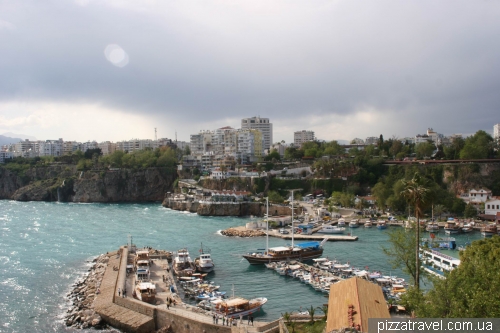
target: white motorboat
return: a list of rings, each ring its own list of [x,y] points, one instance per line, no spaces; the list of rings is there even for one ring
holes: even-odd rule
[[[341,219],[338,219],[337,227],[338,225],[338,227],[342,227],[345,226],[345,219],[343,218],[339,218]]]
[[[317,233],[334,234],[343,234],[345,230],[345,228],[336,226],[326,225],[321,229],[317,231]]]
[[[215,266],[212,260],[211,255],[210,253],[205,253],[205,252],[202,245],[200,251],[200,257],[196,258],[195,260],[195,264],[196,268],[199,272],[206,273],[212,272]]]

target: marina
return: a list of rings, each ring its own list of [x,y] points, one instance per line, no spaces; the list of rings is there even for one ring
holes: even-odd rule
[[[0,288],[4,296],[0,302],[0,312],[10,314],[10,328],[14,331],[68,332],[67,328],[60,318],[66,313],[70,301],[66,299],[70,286],[87,272],[93,259],[99,255],[117,249],[126,243],[129,235],[133,235],[134,243],[158,249],[176,250],[186,248],[193,258],[198,255],[201,241],[209,247],[215,268],[208,278],[223,291],[230,292],[234,284],[236,295],[249,300],[263,296],[269,300],[255,315],[256,321],[271,322],[279,318],[284,311],[296,312],[312,305],[319,306],[325,302],[324,293],[311,288],[299,287],[301,283],[268,270],[264,265],[251,265],[241,256],[251,250],[264,247],[265,237],[228,237],[220,235],[220,231],[249,222],[261,220],[260,218],[206,217],[170,210],[154,204],[60,204],[56,203],[1,201],[0,206],[0,223],[3,238],[0,255],[3,265],[0,276],[5,283]],[[356,228],[357,241],[337,242],[325,242],[322,257],[335,259],[344,264],[348,261],[352,267],[364,268],[368,265],[370,271],[381,271],[386,275],[407,278],[402,271],[392,269],[382,251],[382,247],[387,246],[387,231],[374,228]],[[150,274],[159,278],[160,285],[156,287],[156,298],[161,302],[169,291],[155,269],[163,269],[156,256],[152,254],[154,264],[150,265]],[[455,235],[457,248],[482,237],[479,231],[475,230],[471,233]],[[275,237],[269,237],[269,247],[283,246],[291,241]],[[128,298],[132,297],[132,284],[126,288]],[[149,225],[147,232],[137,220],[142,220]],[[40,319],[35,323],[24,319],[34,316]],[[266,284],[253,283],[266,278]],[[446,236],[442,228],[438,235]],[[27,303],[34,305],[26,308]],[[101,225],[108,225],[104,230]]]

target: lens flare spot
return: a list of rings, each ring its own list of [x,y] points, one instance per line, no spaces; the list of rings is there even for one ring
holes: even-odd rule
[[[105,49],[104,52],[106,59],[114,65],[118,67],[124,67],[129,63],[129,59],[128,55],[119,45],[113,44],[108,44]]]

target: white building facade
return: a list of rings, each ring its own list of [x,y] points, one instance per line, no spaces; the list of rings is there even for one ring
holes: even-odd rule
[[[500,123],[499,123],[495,125],[494,124],[493,131],[493,138],[498,140],[499,138],[500,140]]]
[[[273,141],[273,132],[272,123],[270,123],[269,118],[261,118],[260,116],[258,117],[245,118],[241,120],[241,129],[253,129],[260,130],[262,134],[262,146],[264,150],[268,150],[271,146]]]
[[[294,132],[294,145],[298,147],[302,146],[303,143],[313,141],[315,140],[315,136],[314,131],[313,131],[301,130],[303,131],[298,131]]]

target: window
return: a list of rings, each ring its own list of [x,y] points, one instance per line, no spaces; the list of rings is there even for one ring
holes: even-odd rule
[[[490,209],[490,205],[487,205],[487,209]]]
[[[496,205],[496,209],[499,209],[499,205]]]

